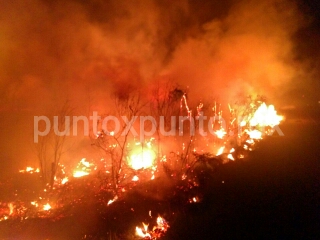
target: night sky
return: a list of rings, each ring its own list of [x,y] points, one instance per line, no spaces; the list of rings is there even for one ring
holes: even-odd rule
[[[147,92],[149,86],[158,81],[168,80],[178,84],[183,89],[187,89],[193,101],[208,101],[214,98],[225,104],[235,102],[240,96],[253,95],[264,95],[279,109],[286,106],[303,107],[309,105],[319,105],[320,33],[319,1],[286,0],[238,1],[180,1],[158,0],[150,1],[85,0],[53,1],[49,0],[11,1],[0,0],[0,7],[0,158],[3,163],[2,169],[13,171],[28,164],[37,164],[33,140],[33,116],[50,114],[67,100],[75,109],[75,115],[86,115],[93,110],[107,113],[111,95],[135,89],[142,89]],[[79,160],[80,156],[87,154],[86,140],[80,139],[68,157]]]

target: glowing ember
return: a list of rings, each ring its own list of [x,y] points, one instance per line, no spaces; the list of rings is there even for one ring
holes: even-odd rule
[[[36,201],[32,201],[31,204],[32,205],[36,207],[38,207],[38,203]]]
[[[66,177],[62,179],[61,184],[66,184],[64,183],[68,182],[68,177]]]
[[[0,218],[0,221],[3,221],[8,219],[10,217],[6,216],[2,216],[4,217]]]
[[[108,201],[107,205],[110,205],[111,204],[118,199],[118,196],[115,196],[113,199]]]
[[[44,211],[47,211],[51,209],[51,207],[49,203],[48,203],[44,205],[43,208]]]
[[[139,181],[139,177],[135,175],[132,179],[132,181]]]
[[[230,152],[227,157],[228,159],[234,161],[235,160],[232,154]]]
[[[199,198],[196,196],[196,197],[191,198],[193,199],[189,199],[190,204],[191,203],[194,203],[199,202]]]
[[[216,155],[217,156],[221,155],[223,152],[225,147],[223,146],[224,147],[220,147]]]

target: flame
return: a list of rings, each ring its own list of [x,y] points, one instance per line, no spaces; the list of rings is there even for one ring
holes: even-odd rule
[[[139,177],[135,175],[132,179],[132,181],[139,181]]]
[[[215,132],[216,136],[220,139],[224,139],[223,138],[226,134],[225,130],[222,128],[216,131]]]
[[[217,156],[221,155],[223,152],[225,147],[223,146],[221,147],[220,147],[216,155]]]
[[[50,210],[52,208],[50,204],[48,203],[43,206],[43,210],[46,211]]]
[[[156,221],[157,223],[157,225],[153,227],[153,229],[154,230],[150,231],[148,229],[149,224],[141,223],[143,224],[143,228],[137,226],[136,229],[136,235],[142,238],[155,239],[160,238],[166,232],[169,227],[169,226],[166,220],[160,216],[158,216]],[[150,215],[150,212],[149,213]]]
[[[31,204],[32,205],[36,207],[38,207],[38,203],[36,201],[32,201]]]
[[[191,198],[193,199],[189,199],[190,204],[191,203],[194,203],[199,202],[199,198],[196,196],[196,197]]]
[[[88,175],[89,175],[89,173],[85,171],[74,171],[73,173],[73,177],[77,178],[82,177]]]
[[[155,153],[150,149],[145,149],[140,152],[133,154],[130,156],[131,162],[131,167],[136,170],[149,168],[153,166],[154,161],[155,157]]]
[[[108,201],[107,205],[110,205],[111,204],[118,199],[118,196],[115,196],[114,198]]]
[[[14,207],[13,203],[9,203],[8,206],[10,211],[9,214],[10,215],[14,214],[13,213]]]
[[[158,215],[157,220],[158,227],[163,228],[165,228],[163,227],[167,224],[166,223],[165,219],[160,216],[159,217]]]
[[[86,158],[83,158],[78,164],[76,170],[73,171],[73,177],[77,178],[85,176],[90,174],[91,170],[91,167],[94,165],[87,161],[86,162]]]
[[[0,221],[3,221],[8,219],[10,217],[6,216],[3,216],[3,218],[0,218]]]
[[[250,126],[258,126],[256,125],[263,126],[268,126],[273,127],[280,124],[280,123],[283,119],[283,117],[278,115],[273,105],[269,105],[268,107],[265,103],[262,103],[258,109],[256,111],[253,116],[250,120]]]
[[[135,170],[145,169],[150,168],[153,166],[156,155],[154,151],[152,149],[152,142],[155,138],[152,138],[148,141],[144,142],[144,144],[140,143],[142,142],[137,142],[134,144],[138,147],[134,147],[133,151],[128,160],[128,164]]]
[[[68,177],[66,177],[62,179],[61,184],[66,184],[64,183],[68,182]]]
[[[261,131],[254,129],[256,130],[245,130],[245,131],[249,136],[251,139],[262,139],[262,132],[259,132]]]
[[[23,170],[19,170],[20,173],[31,173],[29,174],[35,173],[39,173],[40,171],[40,169],[38,168],[34,169],[36,168],[31,167],[27,166],[29,167],[25,167],[27,168]]]
[[[234,161],[235,160],[232,154],[230,152],[227,157],[228,159]]]
[[[148,231],[139,227],[136,227],[136,235],[142,238],[150,238],[151,240],[151,235],[147,232],[145,231]],[[148,224],[147,227],[148,229]]]

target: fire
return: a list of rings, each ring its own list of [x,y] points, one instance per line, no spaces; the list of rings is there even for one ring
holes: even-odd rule
[[[64,183],[68,182],[68,177],[66,177],[62,179],[61,184],[66,184]]]
[[[48,203],[43,206],[43,210],[46,211],[50,210],[52,208],[50,204]]]
[[[32,205],[36,207],[38,207],[38,203],[36,201],[32,201],[31,204]]]
[[[153,152],[151,150],[147,149],[148,150],[143,150],[142,152],[135,154],[131,155],[131,167],[136,170],[138,170],[144,168],[144,169],[152,167],[155,156]]]
[[[40,169],[38,168],[34,169],[36,168],[31,167],[27,166],[29,167],[25,167],[27,168],[23,170],[19,170],[20,173],[31,173],[29,174],[35,173],[39,173],[40,171]]]
[[[10,211],[9,214],[10,215],[14,214],[13,213],[14,207],[13,203],[9,203],[8,206]]]
[[[223,146],[224,147],[220,147],[216,155],[217,156],[221,155],[223,152],[225,147]]]
[[[278,115],[273,105],[269,105],[268,107],[265,103],[262,103],[258,109],[256,111],[253,116],[250,120],[250,126],[268,126],[273,127],[280,124],[280,123],[283,119],[283,117]]]
[[[149,239],[156,239],[162,237],[168,229],[169,227],[169,225],[165,219],[160,216],[158,216],[157,219],[157,225],[153,227],[153,229],[152,231],[148,230],[149,224],[142,223],[143,225],[143,227],[142,228],[137,226],[136,229],[136,235],[142,238]]]
[[[135,149],[131,155],[129,159],[129,165],[135,170],[151,168],[153,166],[156,155],[154,151],[152,149],[152,144],[153,137],[152,139],[144,144],[145,146],[146,147],[142,147],[140,142],[137,142],[135,145],[139,147]]]
[[[216,136],[221,139],[223,139],[223,138],[226,134],[225,130],[222,128],[216,131],[215,132]]]
[[[139,181],[139,177],[135,175],[132,179],[132,181]]]
[[[108,201],[107,205],[110,205],[111,204],[118,199],[118,196],[115,196],[114,198]]]
[[[244,131],[248,134],[251,139],[262,139],[262,132],[261,132],[258,130],[252,130],[250,131],[248,130]]]
[[[227,156],[228,159],[234,161],[235,160],[232,154],[230,152]]]
[[[88,175],[89,175],[89,173],[85,171],[74,171],[73,173],[73,177],[77,178],[82,177]]]
[[[73,172],[73,177],[77,178],[85,176],[90,174],[91,168],[93,164],[92,164],[87,161],[86,162],[86,158],[83,158],[78,164],[77,168]]]
[[[143,228],[137,227],[136,228],[136,235],[142,238],[150,238],[151,240],[151,236],[148,232],[148,226],[150,225],[143,223],[141,224],[143,224]]]

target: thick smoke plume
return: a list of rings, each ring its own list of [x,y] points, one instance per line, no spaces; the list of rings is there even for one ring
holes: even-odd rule
[[[148,86],[156,81],[167,80],[178,84],[190,94],[190,98],[196,102],[216,99],[225,104],[235,102],[237,98],[249,95],[264,95],[276,102],[290,102],[290,97],[297,85],[304,84],[300,79],[305,78],[307,89],[310,76],[305,70],[310,66],[297,58],[297,42],[293,36],[308,23],[295,2],[287,0],[241,1],[174,1],[118,1],[114,0],[102,1],[95,0],[87,1],[78,0],[68,1],[35,0],[27,1],[1,1],[0,14],[0,102],[2,134],[1,139],[1,156],[9,165],[11,160],[22,158],[21,162],[36,162],[32,149],[33,116],[46,114],[61,105],[67,100],[75,107],[77,115],[88,114],[93,110],[106,112],[110,103],[110,96],[114,94],[120,95],[137,88],[148,90]]]

